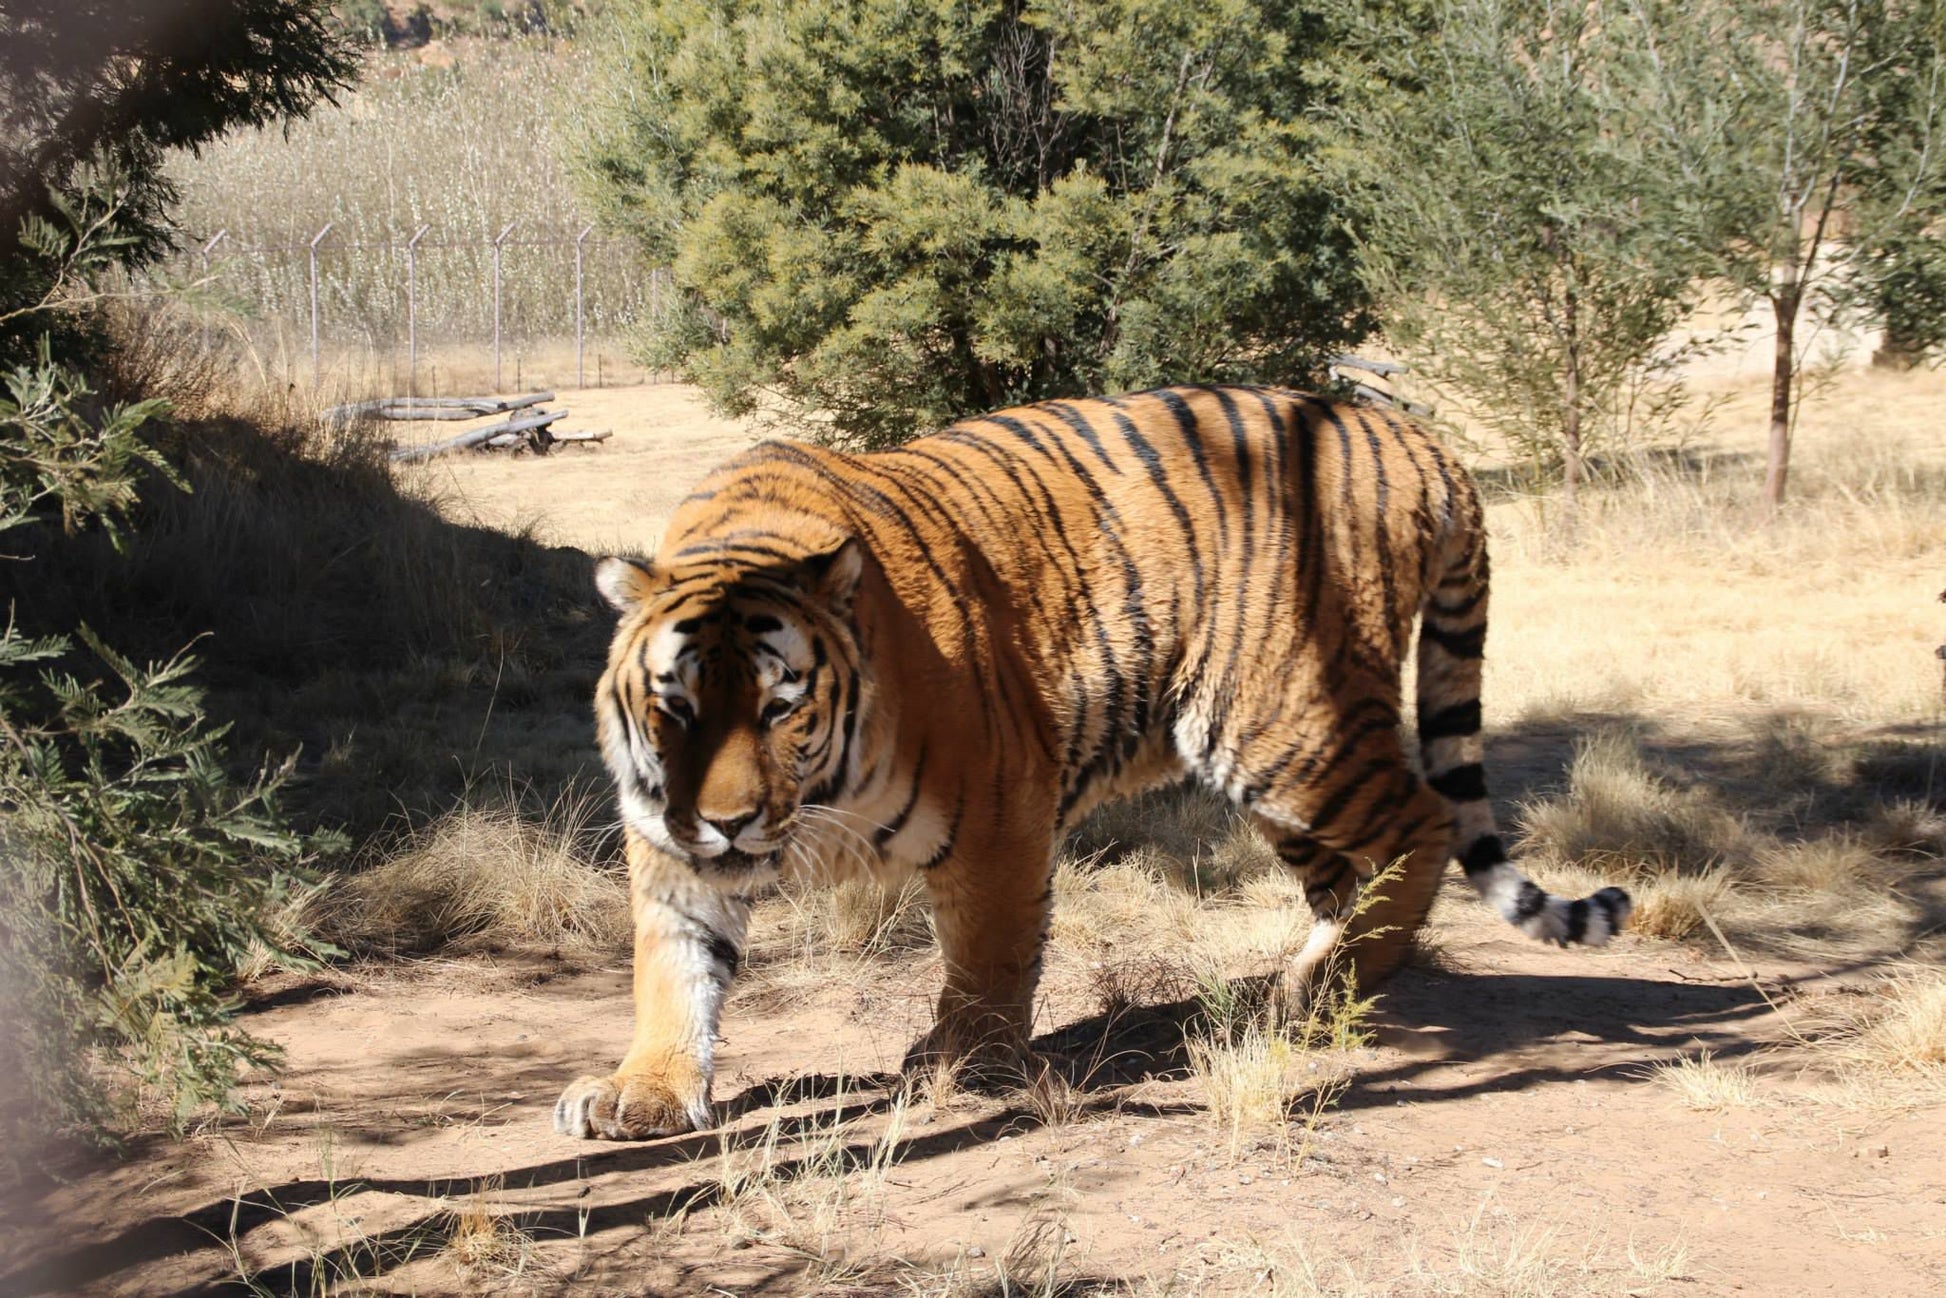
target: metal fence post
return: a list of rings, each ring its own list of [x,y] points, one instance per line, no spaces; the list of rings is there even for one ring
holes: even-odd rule
[[[585,370],[583,357],[584,320],[583,301],[583,243],[594,227],[591,222],[582,229],[575,239],[575,318],[577,373],[577,387],[585,387]]]
[[[207,284],[211,277],[211,253],[220,242],[227,237],[227,228],[222,228],[201,246],[200,252],[203,282]],[[210,346],[210,335],[207,311],[204,311],[201,329],[201,340],[202,350],[207,353]]]
[[[309,242],[309,282],[311,317],[311,349],[313,365],[313,387],[320,385],[321,377],[319,341],[319,300],[317,258],[317,246],[330,233],[334,223],[328,222]]]
[[[429,229],[429,224],[422,224],[407,243],[408,297],[408,395],[416,395],[416,250],[420,240]]]
[[[515,222],[510,221],[493,241],[493,284],[494,350],[495,391],[501,391],[502,385],[501,348],[502,244],[514,227]]]

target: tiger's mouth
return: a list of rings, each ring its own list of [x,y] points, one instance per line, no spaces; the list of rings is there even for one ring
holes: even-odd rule
[[[737,878],[760,874],[774,874],[782,867],[783,847],[781,843],[766,852],[750,852],[732,847],[713,856],[704,856],[688,850],[682,854],[693,870],[704,876]]]

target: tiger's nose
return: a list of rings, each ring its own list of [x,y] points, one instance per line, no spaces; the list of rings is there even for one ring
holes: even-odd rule
[[[722,834],[726,842],[734,842],[739,832],[757,818],[757,812],[751,811],[740,815],[720,818],[705,815],[701,818],[708,824]]]

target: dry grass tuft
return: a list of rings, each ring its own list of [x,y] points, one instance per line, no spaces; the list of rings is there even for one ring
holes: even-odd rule
[[[405,847],[372,869],[348,879],[339,888],[324,927],[334,939],[355,950],[422,951],[465,939],[495,943],[520,942],[587,950],[624,950],[632,936],[626,885],[620,876],[587,863],[591,802],[568,797],[541,821],[528,819],[512,806],[462,807],[413,835]]]
[[[1073,1082],[1068,1074],[1046,1060],[1035,1060],[1028,1063],[1023,1081],[1011,1094],[1011,1100],[1026,1109],[1040,1127],[1060,1127],[1074,1124],[1088,1115],[1091,1107],[1087,1090]]]
[[[1462,1229],[1430,1237],[1412,1233],[1396,1244],[1401,1257],[1394,1261],[1385,1245],[1353,1240],[1247,1239],[1228,1241],[1221,1252],[1177,1273],[1165,1294],[1217,1292],[1277,1295],[1281,1298],[1365,1298],[1369,1295],[1420,1295],[1454,1298],[1624,1298],[1671,1291],[1690,1280],[1688,1251],[1680,1245],[1641,1249],[1632,1243],[1618,1253],[1598,1241],[1564,1237],[1556,1227],[1519,1224],[1487,1199]]]
[[[1839,1057],[1850,1065],[1872,1073],[1915,1076],[1934,1082],[1946,1082],[1946,973],[1933,968],[1904,969],[1879,981],[1866,996],[1852,998],[1840,1015],[1833,1038]]]
[[[1564,793],[1526,801],[1519,811],[1533,874],[1562,891],[1578,893],[1616,881],[1627,883],[1635,899],[1630,930],[1653,938],[1684,939],[1702,932],[1707,915],[1761,947],[1810,957],[1898,952],[1911,940],[1917,913],[1895,883],[1936,857],[1946,829],[1946,816],[1925,798],[1883,799],[1871,782],[1854,783],[1858,749],[1834,740],[1820,727],[1776,718],[1721,736],[1729,755],[1717,760],[1741,772],[1732,781],[1718,774],[1689,780],[1645,755],[1640,732],[1613,727],[1578,742]]]
[[[1637,878],[1631,886],[1634,908],[1629,921],[1631,931],[1646,936],[1672,940],[1688,937],[1706,928],[1706,916],[1715,916],[1731,900],[1733,893],[1732,879],[1727,871],[1713,870],[1701,874],[1689,875],[1668,871]]]
[[[1602,870],[1621,870],[1636,875],[1706,871],[1747,854],[1749,831],[1705,789],[1678,787],[1650,768],[1634,735],[1610,728],[1578,742],[1569,775],[1569,788],[1563,797],[1526,803],[1519,814],[1529,849],[1549,858]]]
[[[1289,1154],[1292,1124],[1300,1123],[1308,1130],[1314,1121],[1349,1085],[1337,1067],[1327,1074],[1318,1056],[1266,1022],[1258,1021],[1243,1026],[1227,1037],[1197,1036],[1186,1043],[1190,1067],[1201,1084],[1210,1118],[1223,1133],[1232,1159],[1250,1142],[1267,1134],[1282,1153]]]
[[[1089,984],[1099,1012],[1112,1018],[1135,1008],[1180,1000],[1190,994],[1194,981],[1191,972],[1178,957],[1159,951],[1131,957],[1092,962],[1089,969]]]
[[[1192,937],[1196,926],[1196,898],[1168,881],[1171,858],[1147,847],[1110,859],[1099,852],[1085,856],[1065,855],[1058,861],[1053,880],[1055,899],[1050,934],[1053,942],[1100,959],[1134,945],[1139,949],[1144,941],[1177,944]]]
[[[1698,1055],[1652,1066],[1649,1072],[1653,1079],[1674,1092],[1686,1108],[1701,1111],[1720,1111],[1728,1109],[1750,1107],[1760,1102],[1754,1073],[1747,1065],[1717,1061],[1706,1049]]]
[[[889,887],[868,876],[832,882],[792,881],[759,903],[751,924],[752,943],[736,993],[742,1003],[771,1011],[810,1004],[836,987],[856,989],[878,974],[929,949],[933,941],[930,912],[922,880],[910,879]]]
[[[1775,845],[1757,852],[1754,875],[1761,881],[1778,888],[1818,893],[1846,892],[1870,884],[1881,867],[1878,854],[1867,840],[1853,833],[1840,832],[1827,838]]]
[[[779,894],[781,905],[773,908],[780,925],[778,940],[807,959],[833,955],[863,958],[887,958],[931,945],[933,939],[924,883],[915,878],[890,887],[870,878],[855,878],[828,885],[787,886]]]
[[[465,1198],[447,1207],[443,1217],[445,1244],[441,1251],[469,1281],[491,1276],[503,1280],[522,1275],[532,1260],[533,1238],[495,1203],[503,1189],[502,1178],[494,1175],[475,1183]]]
[[[1875,804],[1863,829],[1864,843],[1872,850],[1889,856],[1908,857],[1946,857],[1946,813],[1933,803],[1915,798],[1896,798],[1890,801]]]
[[[1211,844],[1226,838],[1237,815],[1227,803],[1193,786],[1179,785],[1109,802],[1093,812],[1069,838],[1068,851],[1077,858],[1097,857],[1108,863],[1125,854],[1146,849],[1166,858],[1185,862],[1207,854]]]
[[[871,1238],[884,1220],[886,1184],[907,1140],[911,1093],[902,1091],[885,1104],[875,1137],[867,1131],[873,1105],[848,1106],[842,1083],[834,1108],[802,1120],[791,1120],[779,1109],[755,1138],[739,1143],[726,1132],[716,1170],[715,1206],[727,1214],[732,1238],[773,1243],[796,1251],[809,1259],[821,1283],[849,1273],[871,1257]]]
[[[1324,989],[1309,998],[1301,1019],[1286,1020],[1283,999],[1271,994],[1271,988],[1231,981],[1220,964],[1204,963],[1196,972],[1201,1024],[1185,1043],[1191,1070],[1203,1087],[1208,1113],[1225,1135],[1230,1154],[1234,1158],[1249,1140],[1268,1134],[1280,1153],[1288,1156],[1294,1123],[1306,1136],[1348,1086],[1346,1055],[1370,1040],[1365,1026],[1378,998],[1360,997],[1348,978],[1326,978]]]

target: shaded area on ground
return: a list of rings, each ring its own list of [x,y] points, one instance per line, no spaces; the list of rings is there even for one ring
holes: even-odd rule
[[[1382,1051],[1373,1066],[1361,1067],[1337,1107],[1347,1111],[1392,1104],[1400,1093],[1426,1105],[1592,1077],[1640,1085],[1644,1063],[1700,1047],[1733,1059],[1767,1043],[1759,1021],[1771,1011],[1760,993],[1746,984],[1681,981],[1595,971],[1543,974],[1408,969],[1389,984],[1376,1028]],[[560,1155],[492,1170],[517,1196],[522,1229],[574,1239],[710,1208],[723,1194],[721,1179],[691,1172],[725,1149],[748,1148],[765,1137],[768,1111],[801,1108],[777,1121],[786,1138],[830,1124],[835,1100],[846,1117],[868,1118],[890,1109],[901,1079],[895,1072],[843,1076],[812,1073],[763,1077],[717,1102],[721,1129],[637,1145],[563,1142]],[[83,1290],[128,1271],[360,1194],[437,1196],[441,1183],[424,1177],[364,1174],[340,1179],[308,1177],[215,1198],[185,1211],[150,1216],[103,1240],[67,1248],[0,1276],[0,1293]],[[1190,1075],[1183,1042],[1202,1007],[1186,1000],[1073,1020],[1035,1039],[1034,1047],[1082,1093],[1081,1117],[1110,1113],[1155,1120],[1195,1113],[1195,1104],[1130,1097],[1145,1082],[1179,1082]],[[469,1092],[549,1096],[564,1079],[559,1061],[542,1056],[480,1055],[472,1044],[380,1047],[380,1056],[302,1065],[305,1083],[325,1092],[385,1076],[402,1102],[437,1086],[433,1076],[463,1076]],[[255,1275],[274,1292],[311,1292],[355,1262],[371,1278],[420,1253],[444,1210],[429,1200],[413,1219]],[[916,1174],[925,1164],[1043,1126],[1030,1105],[1004,1097],[963,1120],[911,1137],[899,1167]],[[338,1141],[376,1151],[399,1143],[381,1120],[386,1103],[376,1095],[363,1106],[369,1122],[336,1127]],[[578,1188],[602,1177],[640,1178],[673,1171],[675,1179],[617,1200],[583,1205]],[[579,988],[570,983],[541,997],[568,1007]],[[863,1140],[845,1151],[862,1164],[872,1145]],[[796,1175],[797,1163],[786,1162],[779,1175]]]

